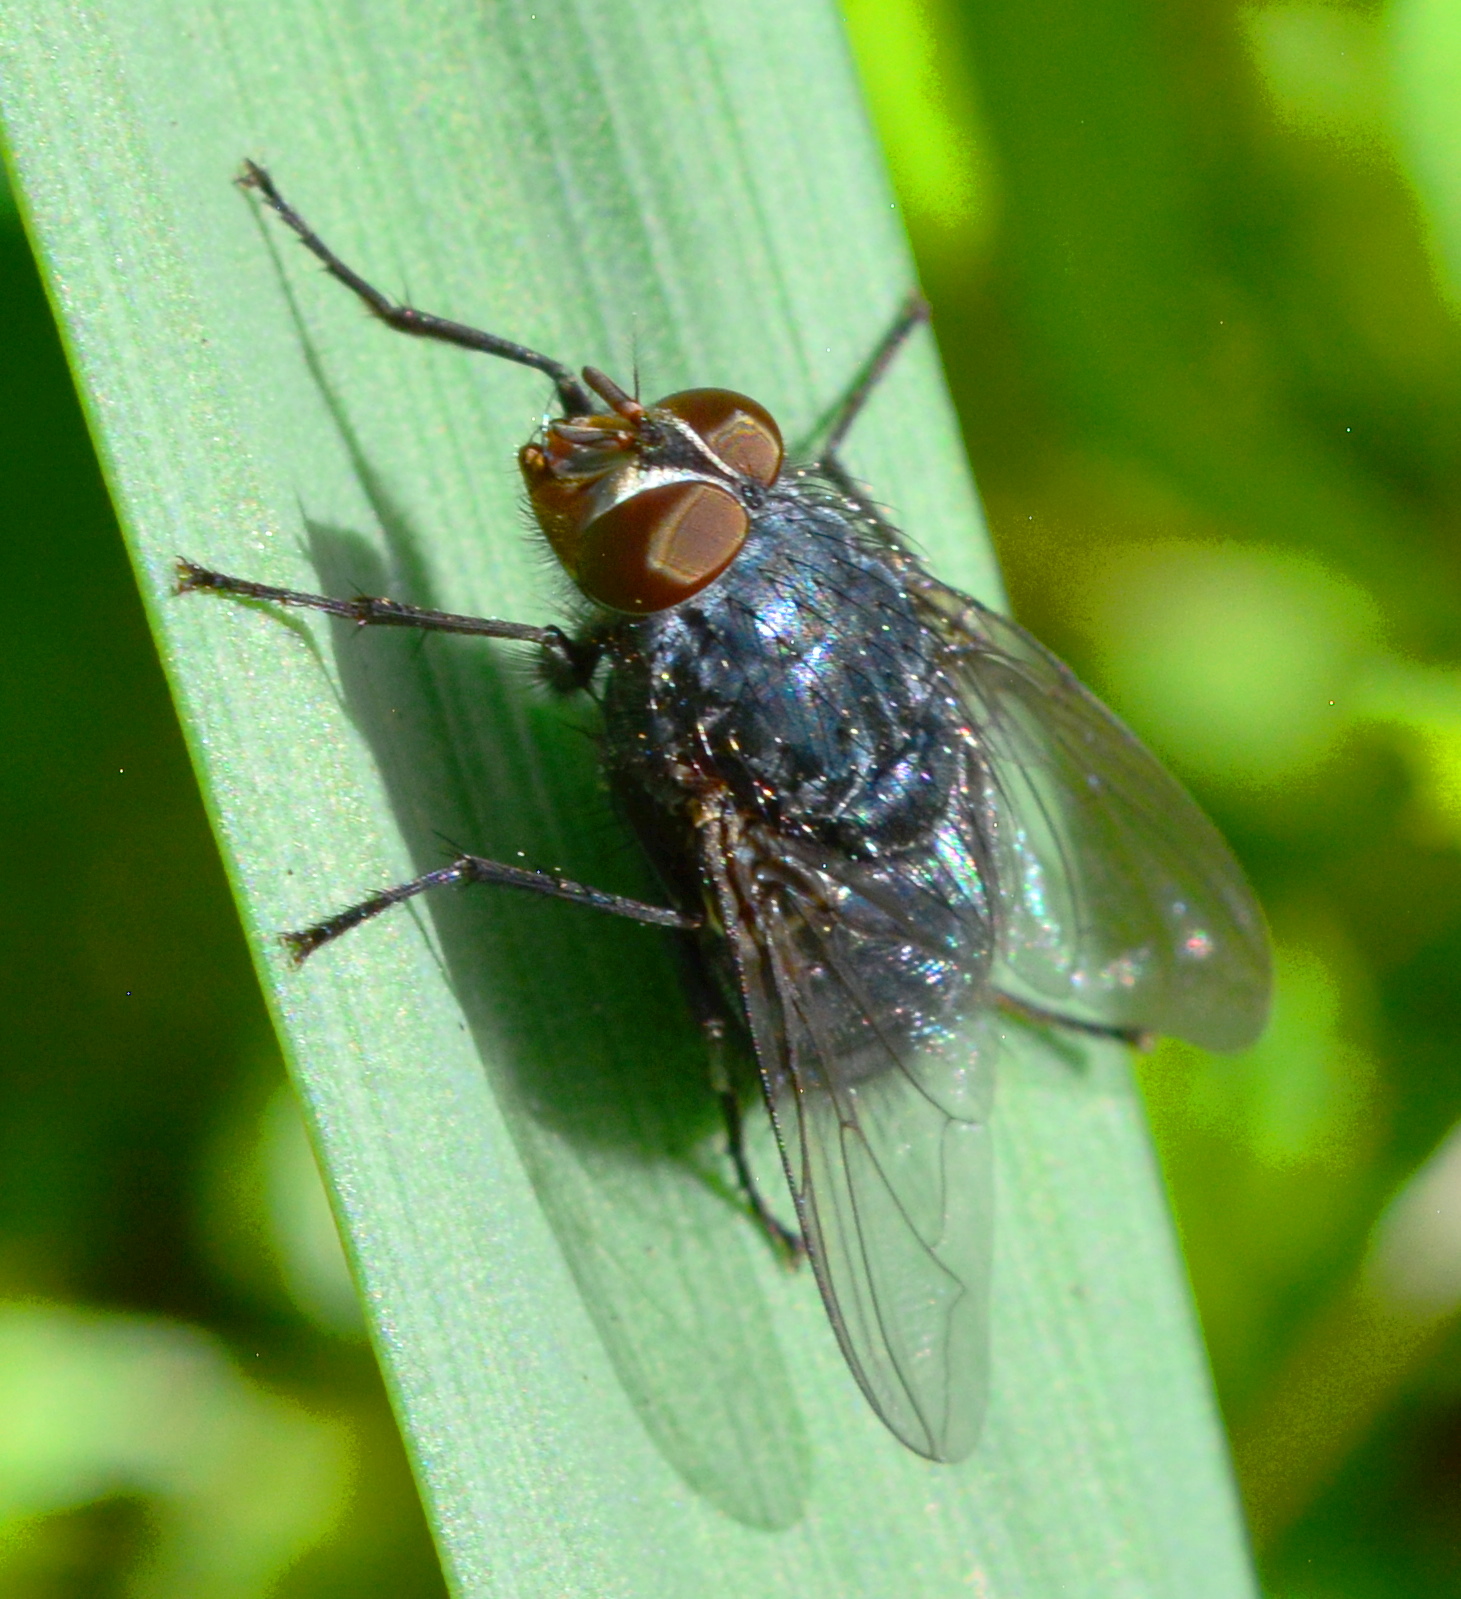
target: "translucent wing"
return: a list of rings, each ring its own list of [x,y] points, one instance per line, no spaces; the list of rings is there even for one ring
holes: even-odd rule
[[[1175,1035],[1205,1047],[1230,1051],[1254,1041],[1266,1021],[1270,988],[1269,948],[1263,917],[1232,853],[1194,801],[1128,729],[1080,685],[1068,669],[1017,625],[921,575],[914,589],[951,648],[949,666],[987,773],[984,831],[998,894],[999,943],[993,982],[1013,997],[1093,1024]]]
[[[988,949],[987,920],[962,930],[936,863],[906,880],[835,857],[814,860],[784,840],[763,840],[761,850],[726,847],[724,834],[707,845],[766,1092],[808,1251],[832,1326],[853,1374],[876,1412],[906,1445],[927,1458],[952,1462],[971,1452],[982,1422],[987,1392],[988,1285],[992,1243],[992,1160],[987,1122],[1001,1023],[975,1000],[983,991],[980,951]]]

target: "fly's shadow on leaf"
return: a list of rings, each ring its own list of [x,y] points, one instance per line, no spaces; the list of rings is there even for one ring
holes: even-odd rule
[[[412,908],[435,935],[444,966],[539,1198],[626,1393],[661,1452],[689,1485],[727,1514],[748,1525],[777,1530],[799,1521],[810,1480],[804,1428],[766,1307],[751,1274],[751,1251],[762,1246],[747,1223],[695,1173],[693,1156],[719,1126],[702,1039],[690,1016],[666,932],[511,890],[476,887],[434,892]],[[587,699],[572,708],[548,705],[504,646],[457,638],[411,636],[334,622],[335,660],[345,708],[372,750],[416,872],[440,867],[459,847],[488,857],[550,868],[602,888],[657,901],[663,897],[612,810],[597,769]],[[460,596],[433,592],[419,536],[366,455],[296,313],[295,320],[309,366],[385,537],[386,555],[358,533],[309,521],[310,551],[322,593],[384,593],[418,605],[464,610]],[[347,880],[319,910],[322,917],[383,885]]]

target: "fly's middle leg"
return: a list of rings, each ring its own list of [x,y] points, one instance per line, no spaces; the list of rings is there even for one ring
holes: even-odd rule
[[[365,626],[392,626],[533,643],[542,650],[546,667],[559,689],[587,687],[600,655],[594,644],[580,644],[555,627],[542,627],[421,608],[382,598],[362,596],[347,600],[253,582],[179,560],[178,592],[213,592],[236,598],[315,610]],[[699,920],[681,912],[592,888],[551,872],[498,862],[464,853],[445,866],[386,889],[301,930],[282,935],[295,962],[301,962],[319,948],[386,911],[433,888],[473,882],[510,887],[568,901],[631,920],[681,931],[694,931]]]
[[[176,563],[178,593],[203,592],[321,612],[363,626],[385,626],[501,639],[537,645],[543,652],[552,683],[565,689],[586,687],[600,658],[594,645],[580,645],[559,628],[477,617],[420,607],[385,598],[361,595],[345,599],[269,585],[209,569],[184,558]]]

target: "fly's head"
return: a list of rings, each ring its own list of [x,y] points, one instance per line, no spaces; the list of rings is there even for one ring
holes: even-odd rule
[[[584,369],[584,383],[606,403],[606,412],[555,420],[519,452],[519,462],[536,519],[561,563],[588,598],[609,609],[640,616],[667,609],[693,596],[719,576],[739,553],[750,528],[749,502],[778,479],[784,451],[778,424],[757,401],[725,389],[694,389],[671,394],[652,406],[643,404],[593,368]]]

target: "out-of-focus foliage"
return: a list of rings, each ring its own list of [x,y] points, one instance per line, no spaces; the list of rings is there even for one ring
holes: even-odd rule
[[[1451,1594],[1461,1583],[1461,1145],[1461,691],[1461,9],[1453,0],[1239,5],[1220,0],[845,0],[850,24],[913,236],[1016,612],[1089,678],[1186,779],[1238,846],[1269,910],[1278,954],[1278,1003],[1269,1036],[1240,1058],[1220,1059],[1168,1042],[1141,1065],[1269,1592],[1286,1595]]]
[[[848,19],[913,237],[1017,612],[1113,701],[1189,782],[1238,845],[1269,908],[1280,960],[1276,1020],[1264,1042],[1235,1060],[1164,1044],[1141,1067],[1270,1592],[1284,1595],[1451,1594],[1461,1579],[1461,939],[1461,14],[1454,0],[1246,5],[1214,0],[847,0]],[[440,1584],[280,1072],[98,476],[13,213],[0,210],[0,294],[6,307],[0,451],[8,668],[0,679],[6,1052],[0,1091],[0,1592],[19,1595],[406,1595]]]
[[[6,1019],[0,1082],[0,1591],[9,1599],[86,1599],[116,1593],[156,1599],[431,1595],[443,1591],[404,1458],[360,1325],[331,1217],[278,1059],[101,479],[19,223],[0,186],[0,302],[7,306],[0,378],[0,590],[5,596],[5,671],[0,676],[0,1006]]]

